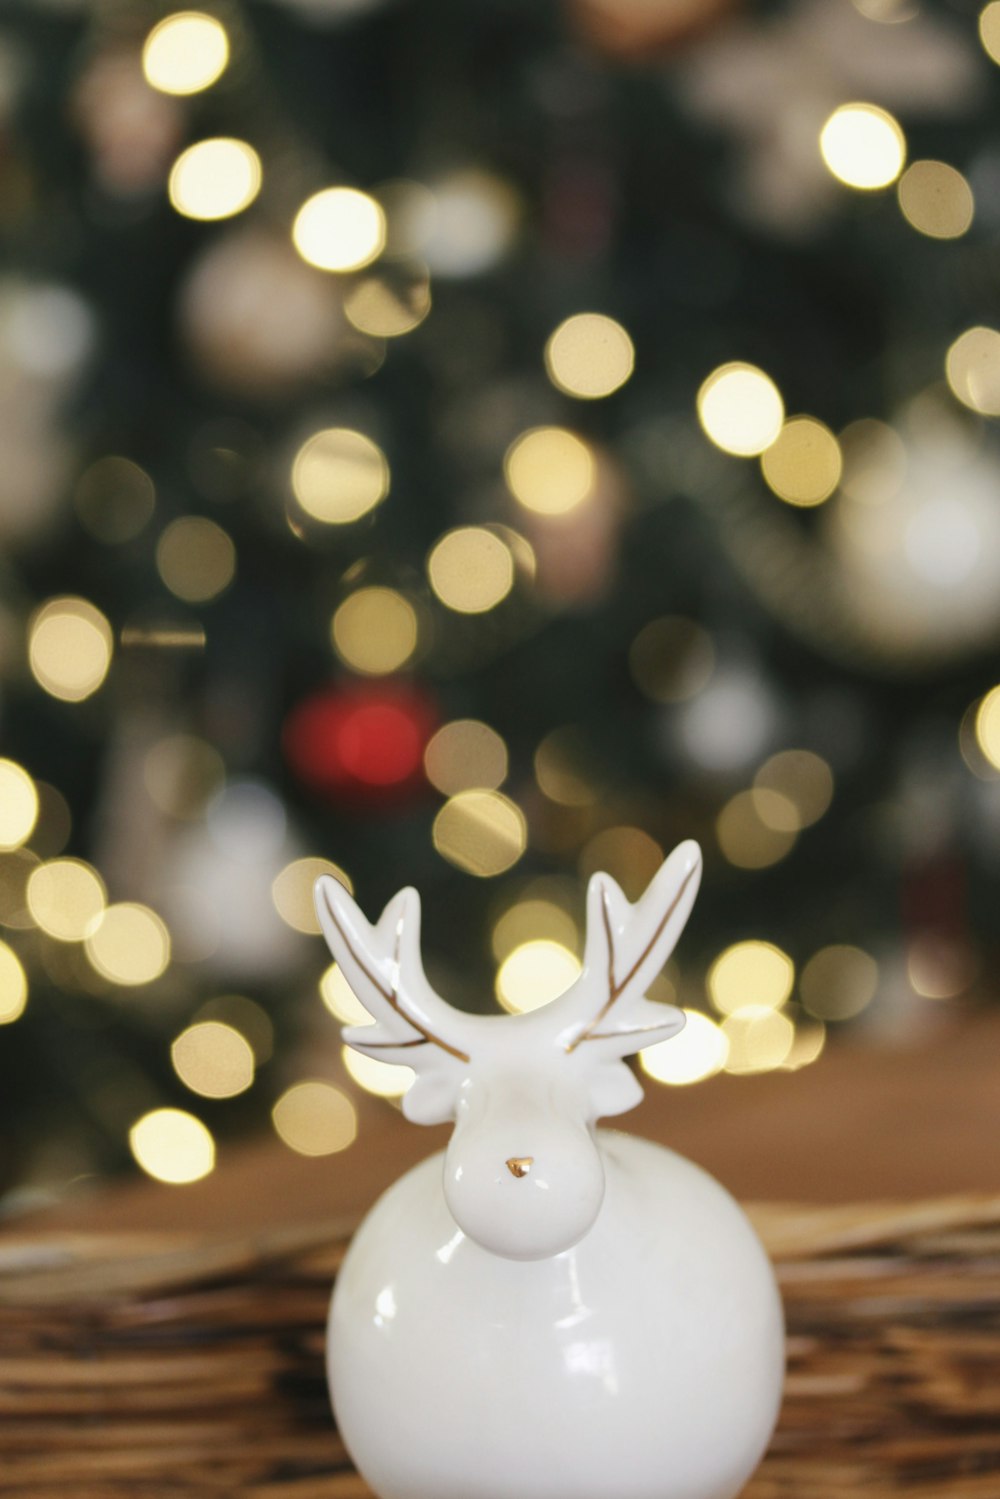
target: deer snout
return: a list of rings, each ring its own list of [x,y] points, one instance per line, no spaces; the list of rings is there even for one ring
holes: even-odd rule
[[[508,1169],[513,1176],[520,1179],[528,1175],[534,1162],[534,1157],[528,1156],[524,1157],[512,1157],[507,1159],[505,1163]]]

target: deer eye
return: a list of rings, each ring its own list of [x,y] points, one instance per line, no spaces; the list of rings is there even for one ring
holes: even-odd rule
[[[507,1159],[505,1163],[511,1174],[517,1178],[523,1178],[529,1173],[534,1161],[534,1157],[512,1157]]]

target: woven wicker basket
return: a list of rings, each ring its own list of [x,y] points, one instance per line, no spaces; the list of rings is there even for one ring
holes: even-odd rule
[[[352,1225],[337,1221],[318,1227],[207,1241],[149,1235],[7,1238],[0,1242],[0,1487],[4,1499],[159,1499],[221,1494],[250,1499],[355,1499],[370,1493],[353,1471],[332,1426],[322,1372],[323,1327],[330,1285]],[[840,1496],[913,1494],[924,1499],[1000,1499],[1000,1196],[828,1209],[768,1206],[751,1212],[778,1266],[789,1326],[789,1372],[782,1418],[767,1458],[744,1499],[836,1499]]]

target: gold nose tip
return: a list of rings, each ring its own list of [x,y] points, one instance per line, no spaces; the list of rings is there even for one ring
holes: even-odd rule
[[[534,1157],[510,1157],[505,1164],[515,1178],[523,1178],[528,1174],[533,1164]]]

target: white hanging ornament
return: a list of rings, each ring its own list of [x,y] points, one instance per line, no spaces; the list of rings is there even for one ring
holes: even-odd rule
[[[633,1108],[642,1090],[622,1058],[681,1030],[683,1013],[642,997],[672,950],[693,904],[702,868],[697,844],[677,847],[634,907],[604,873],[591,878],[584,971],[560,999],[526,1014],[488,1017],[457,1013],[429,987],[419,955],[419,897],[411,888],[396,895],[373,927],[337,881],[320,879],[316,901],[323,931],[345,976],[376,1023],[344,1030],[346,1043],[369,1056],[413,1067],[417,1077],[402,1104],[415,1123],[456,1123],[449,1147],[408,1172],[378,1201],[360,1227],[338,1276],[328,1326],[328,1373],[337,1426],[364,1479],[384,1499],[638,1499],[669,1492],[671,1499],[735,1499],[764,1453],[780,1405],[784,1358],[782,1309],[769,1261],[741,1209],[708,1174],[660,1145],[596,1127],[597,1118]]]

